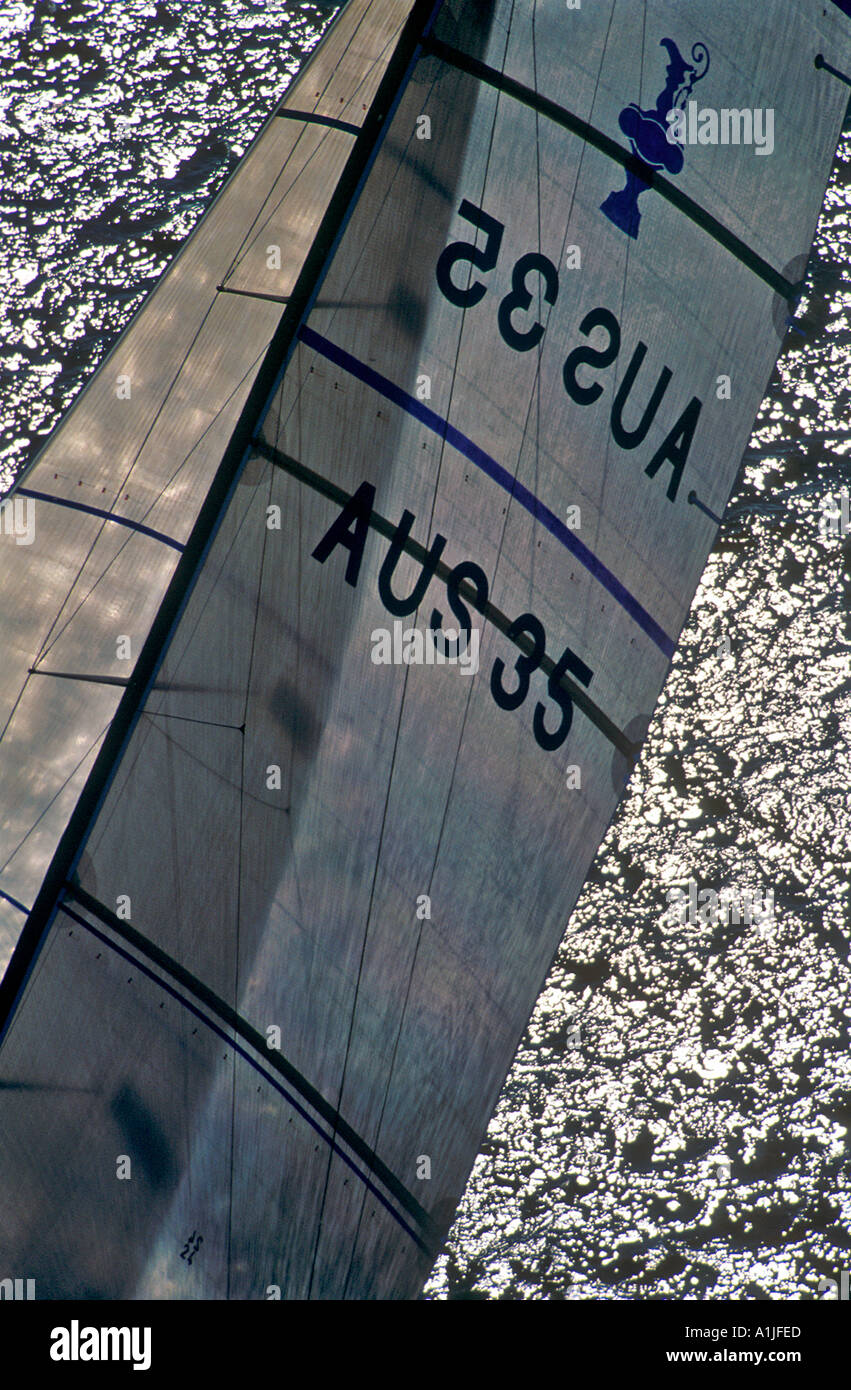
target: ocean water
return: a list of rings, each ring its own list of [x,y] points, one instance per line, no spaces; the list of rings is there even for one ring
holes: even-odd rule
[[[849,992],[851,791],[851,539],[819,531],[828,510],[851,485],[851,296],[849,206],[851,138],[842,140],[817,235],[813,271],[769,388],[730,508],[704,575],[638,767],[585,888],[506,1085],[450,1236],[425,1292],[428,1298],[585,1299],[802,1299],[818,1297],[818,1281],[851,1266]],[[252,0],[2,0],[0,7],[0,481],[6,486],[35,452],[197,220],[334,12],[334,4]],[[667,893],[692,879],[699,889],[774,895],[773,920],[757,925],[688,926],[671,920]]]

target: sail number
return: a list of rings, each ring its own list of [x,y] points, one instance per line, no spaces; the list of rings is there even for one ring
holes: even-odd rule
[[[462,288],[451,278],[455,265],[466,261],[484,273],[496,267],[505,228],[501,223],[465,199],[460,204],[459,215],[485,234],[485,245],[480,248],[465,242],[455,242],[448,245],[439,257],[436,268],[437,283],[445,297],[456,307],[468,308],[477,305],[488,291],[482,280],[471,280],[467,287]],[[527,351],[538,345],[544,335],[544,325],[537,321],[523,332],[513,325],[512,316],[516,311],[528,311],[532,303],[533,295],[528,282],[536,274],[541,276],[545,301],[551,306],[555,304],[559,289],[558,271],[550,259],[539,252],[530,252],[520,257],[513,268],[511,290],[500,302],[497,313],[498,328],[503,340],[514,350]]]
[[[466,241],[455,241],[446,246],[436,262],[435,273],[439,290],[453,306],[467,310],[482,302],[489,288],[482,277],[496,269],[506,226],[465,198],[459,205],[459,215],[485,237],[482,247]],[[559,273],[553,262],[541,252],[531,251],[520,256],[511,271],[511,288],[498,303],[496,318],[499,334],[510,349],[524,353],[540,345],[546,326],[537,320],[525,324],[536,293],[551,307],[555,305],[559,294]],[[578,405],[589,406],[603,396],[604,388],[598,380],[583,385],[576,373],[581,368],[603,371],[610,368],[620,354],[622,335],[617,315],[600,305],[591,308],[579,322],[579,332],[588,339],[595,330],[605,333],[608,341],[600,347],[582,345],[574,348],[565,359],[561,373],[566,394]],[[613,399],[610,414],[611,435],[617,445],[627,451],[638,448],[648,435],[675,373],[664,364],[644,408],[628,405],[649,348],[639,340]],[[665,496],[670,503],[675,501],[702,407],[702,401],[693,394],[644,469],[644,474],[653,479],[664,463],[672,467]],[[467,285],[459,283],[465,264],[470,267]],[[625,423],[627,413],[637,416],[636,423]]]
[[[385,608],[396,617],[408,616],[418,609],[437,570],[447,538],[436,533],[428,551],[409,540],[415,516],[406,509],[390,540],[389,549],[378,575],[378,594]],[[518,710],[529,694],[533,674],[541,667],[546,653],[546,634],[542,622],[529,611],[515,618],[506,631],[508,639],[515,642],[522,638],[524,648],[513,660],[513,678],[502,658],[495,658],[490,675],[490,692],[496,704],[505,711]],[[344,581],[354,588],[358,581],[367,537],[372,523],[376,487],[365,480],[345,504],[336,520],[314,548],[311,556],[323,565],[338,545],[348,552]],[[533,710],[532,727],[535,740],[544,751],[555,751],[563,744],[572,726],[573,702],[560,681],[567,672],[587,688],[591,683],[593,671],[567,647],[547,678],[547,694],[562,715],[555,729],[546,727],[547,707],[539,700]],[[488,580],[482,568],[467,559],[445,574],[447,602],[468,642],[471,633],[471,616],[465,600],[482,613],[488,610]],[[422,570],[409,594],[400,597],[393,589],[392,581],[403,550],[417,558]],[[430,626],[433,631],[442,628],[442,614],[436,609],[431,613]],[[475,589],[475,600],[460,588],[465,581]]]

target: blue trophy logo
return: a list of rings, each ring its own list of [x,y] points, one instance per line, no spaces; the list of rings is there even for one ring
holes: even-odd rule
[[[691,51],[692,64],[688,64],[682,56],[675,42],[668,37],[659,41],[669,54],[665,84],[654,109],[642,109],[633,102],[620,111],[619,126],[630,142],[633,154],[650,170],[663,170],[674,176],[683,168],[684,156],[680,144],[668,139],[672,127],[666,119],[669,112],[682,109],[695,84],[705,76],[709,66],[709,52],[702,43],[695,44]],[[637,197],[650,186],[638,173],[628,171],[626,186],[621,191],[611,193],[601,205],[601,210],[612,223],[633,239],[637,238],[640,219]]]

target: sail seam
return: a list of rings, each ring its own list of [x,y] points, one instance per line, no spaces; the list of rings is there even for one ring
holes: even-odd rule
[[[297,460],[268,444],[265,440],[258,439],[252,442],[254,450],[273,464],[341,507],[351,500],[351,494]],[[581,687],[565,674],[560,677],[560,685],[587,717],[612,744],[629,759],[634,759],[640,747],[628,739]],[[525,631],[515,636],[508,635],[513,621],[491,602],[481,603],[475,586],[467,579],[459,583],[459,595],[525,654],[529,654],[535,645]],[[396,538],[397,525],[372,510],[368,523],[369,527],[389,540]],[[428,548],[409,537],[399,543],[406,554],[422,563],[428,559]],[[453,568],[441,560],[434,565],[435,576],[447,582]],[[546,653],[540,663],[541,670],[548,676],[555,670],[556,662]]]
[[[790,299],[799,293],[800,286],[789,281],[739,237],[657,171],[603,132],[570,111],[472,56],[434,37],[424,39],[423,47],[435,57],[506,94],[581,138],[653,189],[698,226],[785,299]]]
[[[206,1009],[236,1033],[263,1058],[262,1062],[245,1052],[221,1029],[155,973],[127,954],[115,943],[63,902],[62,910],[106,944],[123,955],[209,1026],[285,1096],[340,1157],[346,1158],[333,1141],[302,1108],[269,1074],[269,1068],[277,1071],[369,1169],[408,1214],[415,1219],[427,1237],[434,1237],[433,1220],[413,1195],[342,1116],[281,1052],[269,1052],[266,1039],[242,1016],[208,986],[127,922],[121,919],[77,883],[65,883],[63,897],[72,899],[189,993]],[[416,1242],[431,1253],[430,1247],[406,1225]],[[347,1159],[348,1165],[365,1181],[364,1175]]]
[[[422,423],[447,442],[501,487],[530,514],[581,563],[666,656],[672,657],[676,644],[634,596],[595,554],[533,493],[522,484],[502,465],[442,416],[368,365],[304,325],[299,331],[299,337],[304,344],[379,393]]]

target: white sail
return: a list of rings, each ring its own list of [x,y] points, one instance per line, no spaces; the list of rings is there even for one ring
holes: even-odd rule
[[[0,970],[8,959],[129,677],[272,337],[390,55],[409,4],[352,0],[263,128],[232,178],[6,504],[0,538],[0,604],[3,652],[0,679]],[[245,285],[270,297],[244,296]]]
[[[40,893],[14,966],[22,982],[0,1048],[3,1130],[0,1189],[16,1194],[15,1217],[0,1203],[0,1243],[55,1296],[384,1297],[415,1295],[448,1227],[515,1049],[646,729],[753,423],[804,267],[846,104],[843,86],[815,58],[848,70],[848,21],[820,3],[610,3],[579,8],[507,1],[487,6],[413,6],[258,381],[271,387],[249,438],[245,417],[231,440],[109,737]],[[424,632],[463,626],[462,646]],[[133,1181],[116,1179],[118,1156],[131,1160]],[[246,274],[239,287],[269,293]]]

